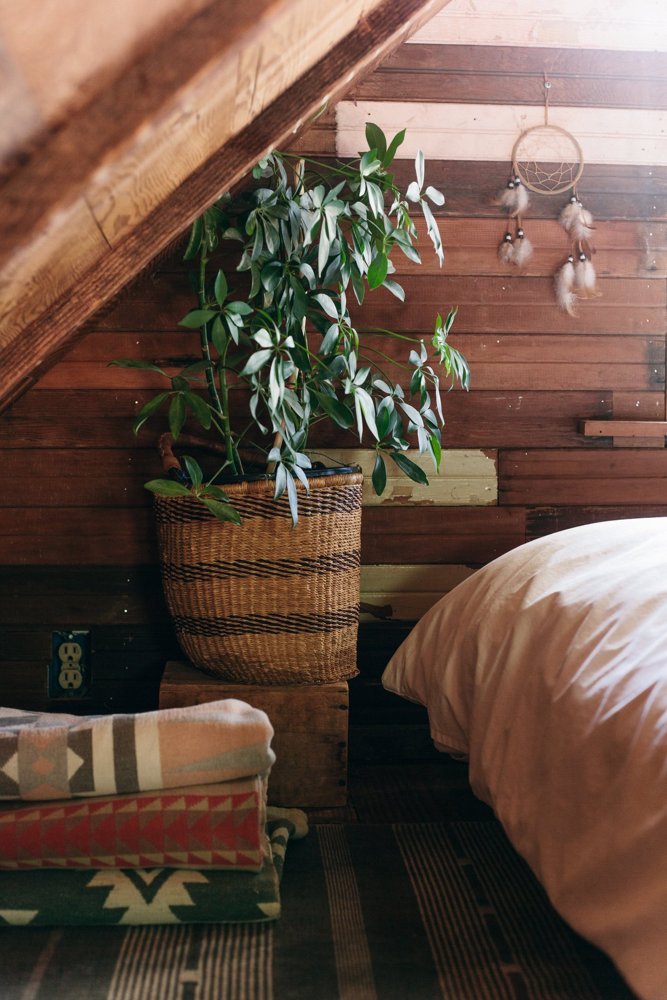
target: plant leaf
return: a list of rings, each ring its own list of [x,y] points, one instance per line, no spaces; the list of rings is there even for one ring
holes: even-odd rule
[[[140,410],[135,419],[133,427],[134,434],[136,434],[151,416],[162,404],[169,396],[169,392],[162,392],[146,403]]]
[[[393,295],[401,301],[405,301],[405,292],[402,286],[396,282],[390,279],[385,279],[381,287],[386,287]]]
[[[254,374],[260,370],[267,362],[271,357],[273,352],[269,349],[263,349],[253,353],[248,359],[244,367],[240,372],[241,376]]]
[[[253,308],[245,301],[238,300],[228,303],[224,311],[233,315],[245,316],[249,315],[253,312]]]
[[[189,311],[186,315],[179,323],[179,325],[189,329],[195,329],[203,326],[216,316],[216,312],[210,309],[204,309],[200,308]]]
[[[286,484],[291,516],[293,525],[296,525],[298,521],[298,499],[295,481],[291,474],[288,472],[286,476]]]
[[[209,363],[203,359],[189,365],[181,371],[181,376],[187,379],[191,376],[200,374],[209,368]]]
[[[193,223],[190,232],[189,240],[183,258],[184,261],[193,259],[199,251],[202,242],[203,232],[203,219],[200,215]]]
[[[170,431],[174,439],[177,439],[185,422],[186,412],[186,408],[184,396],[182,392],[177,392],[172,398],[169,409],[169,425]]]
[[[418,183],[415,181],[411,181],[406,190],[406,197],[411,201],[416,203],[420,201],[421,196],[421,192]]]
[[[422,485],[428,485],[428,479],[421,467],[417,465],[400,452],[392,452],[392,458],[404,474],[414,481]]]
[[[431,186],[428,186],[425,191],[425,195],[435,204],[441,207],[445,202],[445,196],[437,189]]]
[[[273,342],[269,333],[265,328],[261,328],[252,335],[252,338],[260,348],[269,349],[273,347]]]
[[[368,181],[366,185],[367,189],[368,197],[372,213],[377,217],[384,216],[384,196],[381,188],[373,182]]]
[[[378,496],[382,494],[386,486],[387,475],[386,470],[386,466],[382,455],[377,453],[372,474],[372,484],[375,492]]]
[[[279,463],[276,469],[276,474],[274,495],[274,499],[279,499],[285,491],[287,476],[286,470],[283,464]]]
[[[220,316],[216,316],[211,328],[211,339],[215,348],[221,356],[224,354],[227,346],[227,334],[221,318]]]
[[[421,149],[418,149],[415,160],[415,172],[418,186],[420,191],[423,187],[424,181],[424,168],[425,166],[424,155]]]
[[[313,297],[321,307],[327,316],[334,320],[338,320],[339,316],[335,303],[330,296],[321,293],[317,293]]]
[[[182,459],[182,462],[185,467],[188,476],[194,488],[197,489],[201,486],[203,478],[202,469],[196,460],[190,456],[184,455]]]
[[[418,427],[423,427],[423,419],[421,413],[412,405],[402,401],[398,402],[400,407],[408,417],[410,421]]]
[[[388,259],[385,253],[378,253],[374,258],[368,270],[367,277],[369,288],[373,289],[382,285],[386,278],[388,269]]]
[[[436,471],[439,471],[442,454],[441,444],[439,438],[436,434],[433,433],[429,435],[429,448],[435,465]]]
[[[204,496],[200,496],[199,499],[210,512],[219,520],[223,522],[231,522],[237,525],[241,525],[241,519],[237,510],[232,506],[214,499],[210,499]]]
[[[212,416],[210,408],[202,397],[193,392],[186,392],[185,397],[187,403],[197,419],[204,429],[208,430],[211,426]]]
[[[380,402],[377,408],[376,417],[376,423],[380,440],[385,437],[391,426],[391,418],[394,411],[394,403],[390,396],[386,396]]]
[[[189,488],[173,480],[167,479],[156,479],[145,483],[144,487],[148,490],[156,494],[164,496],[191,496]]]
[[[228,287],[226,278],[222,270],[218,270],[214,286],[214,293],[217,303],[222,307],[228,292]]]
[[[336,397],[317,392],[311,389],[311,394],[316,400],[320,408],[339,426],[345,429],[352,427],[354,423],[354,415],[348,406]]]
[[[441,267],[444,262],[444,254],[438,224],[427,202],[422,198],[420,203],[427,227],[428,234],[432,242],[437,256]]]
[[[389,166],[393,160],[399,146],[403,143],[407,131],[403,128],[392,140],[389,145],[383,158],[383,165],[385,168]]]
[[[359,387],[355,387],[355,402],[359,402],[364,419],[369,429],[375,438],[379,441],[379,436],[375,418],[375,411],[372,398],[366,390]]]
[[[340,336],[340,330],[338,324],[332,324],[328,329],[323,339],[318,351],[318,354],[325,355],[335,350]]]
[[[150,362],[139,359],[117,359],[109,362],[109,366],[114,366],[126,368],[130,368],[154,371],[168,377],[163,369]]]
[[[387,151],[387,145],[386,138],[383,131],[374,123],[368,122],[365,128],[365,135],[370,150],[375,150],[379,159],[384,162],[384,158]]]
[[[215,485],[208,483],[203,494],[200,494],[200,498],[203,495],[216,499],[222,502],[229,502],[229,497],[224,491]]]

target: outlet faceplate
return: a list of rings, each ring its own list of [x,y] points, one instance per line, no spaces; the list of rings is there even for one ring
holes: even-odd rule
[[[86,630],[62,630],[52,632],[51,651],[51,659],[48,669],[48,695],[49,699],[85,698],[88,694],[91,677],[91,655],[90,632]]]

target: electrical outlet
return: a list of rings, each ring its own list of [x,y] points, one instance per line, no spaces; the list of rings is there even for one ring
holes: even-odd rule
[[[63,630],[52,632],[51,659],[48,670],[48,697],[52,699],[75,698],[79,699],[87,697],[91,678],[91,655],[90,632],[86,630]]]

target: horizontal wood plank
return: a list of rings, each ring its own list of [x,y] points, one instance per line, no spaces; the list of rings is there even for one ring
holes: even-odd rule
[[[604,220],[665,220],[667,216],[667,166],[658,164],[644,166],[609,162],[598,164],[587,161],[577,192],[598,223]],[[445,205],[436,209],[436,214],[447,217],[481,217],[498,218],[499,212],[495,199],[508,180],[510,148],[499,160],[479,161],[442,158],[442,150],[426,160],[426,182],[443,191],[446,197]],[[560,198],[531,192],[528,219],[557,219],[563,204]],[[414,177],[414,164],[409,160],[399,160],[392,166],[397,183],[407,185]]]
[[[120,565],[157,563],[157,543],[151,511],[147,508],[88,508],[66,507],[62,508],[34,507],[30,508],[5,508],[0,530],[0,550],[4,565],[48,564],[77,565]]]
[[[161,474],[156,452],[138,453],[124,449],[78,450],[55,448],[39,453],[39,478],[26,463],[26,455],[22,449],[0,449],[0,465],[12,483],[11,495],[0,495],[0,506],[48,507],[123,508],[151,506],[151,494],[142,486],[148,479]],[[327,464],[360,465],[365,476],[363,505],[403,506],[408,505],[456,506],[495,503],[497,498],[497,480],[494,455],[481,452],[447,451],[443,453],[440,472],[436,472],[431,458],[412,449],[405,454],[429,476],[429,485],[418,484],[409,479],[389,460],[387,487],[382,496],[377,496],[372,487],[371,478],[375,457],[375,450],[333,448],[312,455],[313,461],[325,459]]]
[[[510,160],[515,141],[523,130],[542,124],[544,119],[541,99],[530,116],[522,105],[471,103],[412,102],[399,100],[343,102],[337,104],[336,151],[340,157],[354,157],[364,140],[364,126],[372,120],[388,135],[394,135],[404,127],[408,129],[406,139],[397,152],[399,159],[413,159],[420,148],[427,158],[437,158],[444,147],[452,160]],[[643,165],[667,164],[667,143],[664,137],[665,111],[659,110],[577,107],[560,107],[550,118],[551,124],[560,125],[577,138],[586,163],[617,163]],[[576,156],[570,143],[535,159],[570,162]]]
[[[665,382],[665,363],[648,360],[637,364],[620,362],[578,363],[574,358],[569,362],[476,362],[473,367],[471,382],[473,388],[482,391],[495,391],[608,390],[611,386],[623,391],[634,390],[640,392],[663,386]],[[163,390],[166,386],[160,376],[152,372],[136,369],[127,369],[121,380],[115,371],[96,363],[63,363],[43,378],[33,390],[50,389],[76,384],[82,388],[93,389],[109,389],[116,386]],[[386,364],[384,369],[389,378],[398,378],[402,372],[396,365]],[[174,375],[180,371],[180,365],[167,370]],[[509,321],[504,325],[505,329],[513,329]],[[598,323],[596,329],[604,328],[604,324]],[[532,312],[536,318],[539,313],[537,309]],[[452,337],[453,346],[459,345]],[[637,333],[642,328],[637,324]]]
[[[405,291],[405,304],[383,289],[367,297],[363,309],[353,306],[351,315],[362,331],[380,328],[425,334],[432,334],[437,313],[445,314],[451,306],[459,306],[451,340],[459,333],[549,333],[660,334],[664,331],[667,300],[665,281],[661,278],[599,278],[600,298],[578,301],[575,318],[558,309],[554,296],[552,275],[541,277],[518,274],[455,276],[443,275],[409,274],[398,276]],[[187,357],[196,340],[189,334],[179,334],[175,324],[191,305],[191,299],[164,278],[153,285],[160,303],[156,310],[144,289],[138,289],[100,322],[97,332],[104,330],[132,333],[166,331],[173,335],[161,345],[168,350],[156,352],[158,360],[169,361],[173,348],[184,345],[180,357]],[[115,351],[112,339],[104,363],[123,356],[129,347],[141,348],[141,341],[132,344],[131,338],[123,338]],[[94,377],[100,387],[120,373],[112,368]],[[39,382],[42,389],[63,378],[50,373]],[[81,360],[87,362],[91,348],[82,347]],[[160,347],[158,339],[146,341],[149,347]],[[102,366],[104,347],[95,352]],[[149,377],[139,371],[132,376],[136,379]],[[75,362],[68,358],[57,367]]]
[[[574,506],[605,505],[667,504],[667,485],[664,476],[659,478],[644,477],[637,479],[614,475],[607,479],[564,478],[556,480],[513,479],[500,487],[500,500],[503,505],[533,506],[558,505]]]
[[[661,164],[639,165],[587,162],[577,190],[596,220],[665,220],[667,216],[667,167]],[[510,147],[499,160],[457,160],[442,154],[450,151],[441,149],[426,160],[426,182],[444,192],[446,200],[443,206],[435,208],[435,214],[448,217],[498,217],[498,208],[492,201],[508,179]],[[318,129],[315,133],[317,143],[306,141],[314,130],[310,129],[304,138],[293,141],[291,149],[303,155],[336,156],[335,127]],[[555,197],[531,193],[530,218],[554,219],[561,208],[554,205]],[[404,189],[414,177],[414,164],[409,160],[397,160],[392,166],[395,179]]]
[[[466,0],[455,0],[410,37],[413,44],[429,43],[494,45],[499,41],[524,47],[591,48],[638,51],[667,49],[667,33],[664,9],[659,0],[644,0],[640,8],[630,0],[617,0],[601,9],[597,0],[559,0],[558,6],[547,7],[538,0],[509,9],[493,0],[476,0],[474,7]]]
[[[386,620],[416,621],[443,596],[475,572],[468,566],[426,564],[418,565],[384,565],[363,566],[361,573],[361,621]]]
[[[448,448],[484,448],[536,446],[543,447],[569,446],[590,448],[592,443],[574,431],[581,419],[607,419],[617,414],[645,419],[660,419],[664,414],[664,396],[658,392],[553,391],[484,392],[473,389],[470,393],[454,392],[446,394],[443,399],[446,422],[443,445]],[[19,401],[0,419],[0,447],[7,449],[33,448],[37,440],[43,448],[87,449],[91,447],[127,449],[149,478],[159,475],[160,466],[157,454],[157,438],[162,426],[156,421],[135,438],[131,429],[132,418],[151,396],[150,390],[94,390],[69,389],[43,390]],[[312,448],[340,447],[345,439],[354,448],[356,441],[355,435],[341,435],[327,423],[314,428],[311,443]]]
[[[667,503],[667,450],[646,451],[625,448],[599,450],[586,454],[564,450],[548,450],[505,451],[500,455],[500,502],[505,505],[555,505],[575,506]]]
[[[667,500],[663,503],[638,503],[583,506],[562,505],[557,507],[549,506],[529,508],[526,513],[527,538],[530,540],[581,525],[631,518],[658,517],[667,517]]]
[[[632,438],[649,437],[663,440],[667,434],[667,421],[620,420],[604,421],[589,421],[581,422],[579,431],[587,437],[623,437]]]
[[[667,108],[667,76],[664,58],[657,52],[630,52],[589,49],[522,48],[506,45],[448,45],[406,43],[373,73],[353,86],[346,98],[353,100],[385,101],[388,94],[400,94],[402,100],[511,104],[535,104],[544,100],[543,73],[547,74],[551,83],[550,106],[556,108],[563,105],[590,107],[634,108]]]
[[[325,464],[359,465],[364,475],[363,496],[363,506],[416,506],[420,505],[441,506],[483,505],[496,503],[497,497],[497,479],[494,453],[443,450],[439,472],[434,469],[432,458],[413,449],[404,453],[406,457],[424,471],[428,478],[428,485],[416,483],[404,475],[390,458],[386,458],[387,484],[384,492],[379,497],[374,491],[371,479],[376,455],[375,450],[331,448],[321,452],[309,452],[312,460],[325,459]]]
[[[519,509],[481,508],[422,508],[411,510],[371,507],[365,509],[362,518],[362,564],[395,563],[451,563],[472,566],[482,565],[525,540],[525,513]]]
[[[156,649],[164,648],[164,629],[168,623],[168,615],[162,591],[159,566],[110,566],[73,564],[69,566],[59,565],[26,565],[0,566],[0,606],[2,610],[2,627],[25,625],[17,647],[23,653],[30,649],[30,655],[37,655],[30,631],[30,622],[40,622],[47,631],[51,628],[88,628],[94,625],[93,648],[95,653],[103,652],[111,658],[127,654],[154,656]],[[154,635],[141,631],[145,625],[160,626]],[[40,654],[48,655],[48,651],[40,638],[39,643]],[[15,631],[8,645],[16,647],[17,641]]]
[[[549,96],[550,103],[566,103],[562,98],[561,83],[581,77],[655,81],[667,80],[667,68],[663,53],[654,48],[641,51],[628,48],[612,50],[597,47],[588,49],[582,43],[572,48],[557,48],[534,45],[516,46],[502,43],[497,38],[492,46],[474,43],[469,45],[419,42],[413,36],[388,57],[363,81],[356,82],[350,90],[350,96],[359,94],[359,89],[373,77],[405,70],[413,71],[415,75],[432,72],[469,75],[473,77],[496,73],[537,78],[542,99],[545,72],[555,92]],[[432,17],[423,32],[436,24]],[[579,79],[579,86],[585,86],[587,80]],[[451,14],[456,6],[450,6]]]

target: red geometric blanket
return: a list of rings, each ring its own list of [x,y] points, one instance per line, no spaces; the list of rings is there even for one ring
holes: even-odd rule
[[[266,813],[266,778],[256,777],[175,790],[52,802],[43,802],[0,809],[0,869],[71,868],[133,868],[170,867],[203,869],[209,867],[258,871],[267,855],[268,847],[265,831]]]

